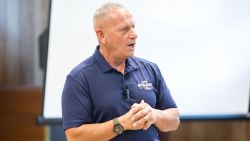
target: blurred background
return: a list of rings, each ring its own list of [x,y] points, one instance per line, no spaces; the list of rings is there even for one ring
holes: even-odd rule
[[[0,98],[0,141],[12,141],[16,140],[23,141],[61,141],[66,140],[62,128],[61,123],[47,124],[38,124],[37,117],[42,113],[43,89],[45,70],[46,46],[47,36],[46,36],[48,24],[49,12],[49,0],[0,0]],[[181,124],[178,130],[174,132],[164,133],[160,133],[161,141],[225,141],[250,141],[250,121],[245,119],[232,119],[224,120],[220,119],[214,120],[207,120],[201,119],[199,120],[182,120]]]

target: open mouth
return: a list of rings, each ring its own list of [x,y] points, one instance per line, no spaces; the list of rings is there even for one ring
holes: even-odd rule
[[[134,47],[135,45],[135,43],[132,43],[127,46],[131,47]]]

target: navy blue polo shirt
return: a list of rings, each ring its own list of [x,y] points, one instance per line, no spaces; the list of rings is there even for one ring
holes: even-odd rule
[[[176,108],[176,105],[172,98],[159,69],[156,64],[140,58],[135,57],[131,57],[126,60],[125,74],[120,73],[109,65],[99,51],[99,47],[97,47],[93,55],[74,68],[67,76],[62,95],[62,116],[64,129],[75,127],[79,127],[80,125],[92,123],[100,123],[108,121],[120,116],[129,111],[132,104],[135,103],[140,103],[142,99],[151,106],[151,107],[162,110],[170,108]],[[116,136],[112,141],[158,141],[159,139],[156,127],[153,125],[147,130],[126,131],[121,135]]]

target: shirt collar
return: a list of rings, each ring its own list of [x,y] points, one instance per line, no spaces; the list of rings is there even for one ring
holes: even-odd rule
[[[136,69],[137,67],[133,60],[133,57],[130,57],[126,60],[126,64],[125,73],[127,73],[131,71]]]
[[[114,70],[108,63],[102,55],[99,50],[99,44],[96,48],[96,49],[93,55],[94,57],[97,61],[100,67],[103,72],[107,72],[113,70]],[[126,61],[125,69],[125,73],[127,73],[137,68],[136,65],[135,63],[134,65],[133,57],[129,57]]]
[[[107,72],[113,69],[108,63],[102,55],[99,50],[99,44],[96,48],[96,49],[93,55],[94,57],[97,61],[100,67],[103,72]]]

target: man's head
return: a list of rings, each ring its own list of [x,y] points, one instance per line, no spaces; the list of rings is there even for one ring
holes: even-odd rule
[[[96,11],[93,18],[94,25],[94,29],[96,33],[100,46],[101,51],[109,56],[116,57],[114,58],[121,59],[125,59],[129,57],[134,55],[134,48],[136,41],[137,35],[134,29],[135,23],[132,16],[128,10],[121,5],[120,4],[112,3],[109,3],[105,4]]]

